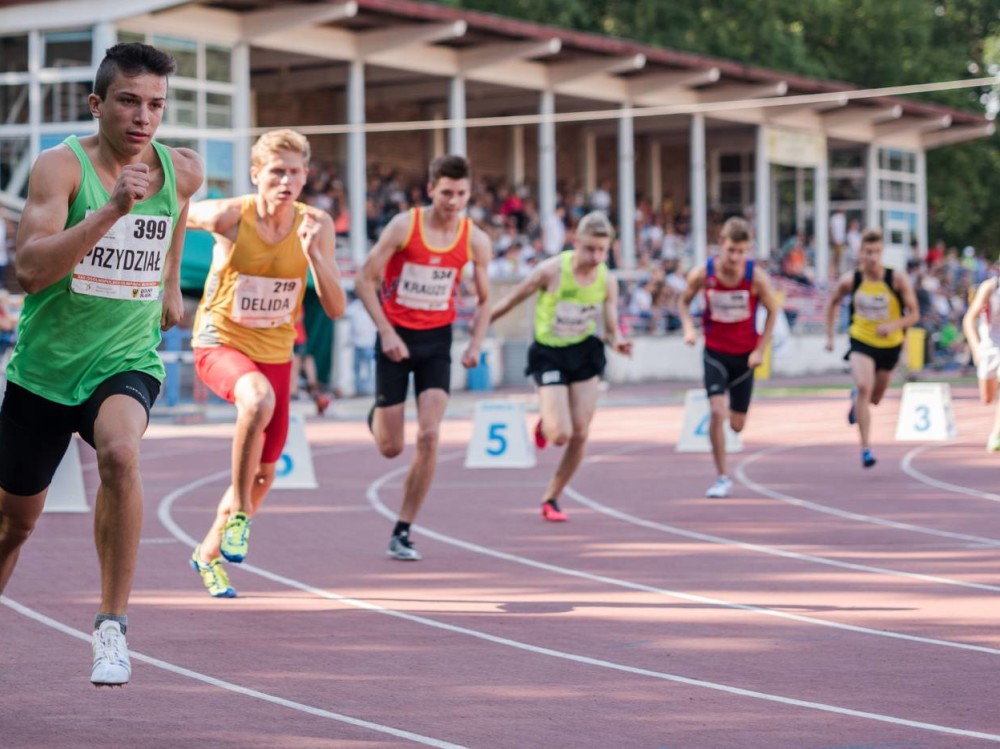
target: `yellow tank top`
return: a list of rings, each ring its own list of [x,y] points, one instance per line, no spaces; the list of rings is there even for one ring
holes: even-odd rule
[[[240,351],[255,361],[274,364],[290,361],[295,338],[295,320],[303,299],[308,271],[308,262],[296,233],[307,206],[296,202],[296,216],[290,233],[276,244],[266,244],[258,232],[255,195],[244,196],[238,233],[230,254],[221,266],[212,268],[206,281],[204,292],[196,314],[192,343],[192,347],[213,347],[224,345]]]
[[[895,330],[887,336],[881,336],[875,331],[880,324],[897,320],[902,316],[901,304],[896,293],[885,280],[870,281],[863,278],[853,294],[852,301],[853,310],[849,332],[850,337],[875,348],[892,348],[902,344],[905,332],[901,329]]]

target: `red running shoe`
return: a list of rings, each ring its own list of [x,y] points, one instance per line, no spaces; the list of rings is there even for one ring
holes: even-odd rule
[[[542,515],[545,520],[551,522],[565,522],[569,520],[569,516],[560,509],[555,499],[550,499],[542,504]]]
[[[542,430],[542,422],[539,418],[534,430],[534,438],[536,446],[540,449],[547,447],[547,440]]]
[[[317,414],[320,416],[324,416],[325,412],[332,401],[332,398],[328,395],[324,393],[317,393],[314,398],[317,410]]]

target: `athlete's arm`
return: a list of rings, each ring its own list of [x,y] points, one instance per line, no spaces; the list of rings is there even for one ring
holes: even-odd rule
[[[201,200],[192,203],[187,218],[187,228],[204,230],[235,242],[242,209],[242,196],[233,198]]]
[[[498,319],[543,287],[549,287],[552,283],[554,275],[561,262],[561,258],[557,255],[541,262],[512,290],[496,303],[490,314],[490,321],[492,322]]]
[[[901,330],[916,324],[919,320],[919,307],[914,290],[908,276],[904,273],[893,274],[893,286],[902,299],[905,312],[898,320],[880,324],[877,329],[878,334],[884,336],[895,330]]]
[[[780,307],[774,294],[768,274],[762,269],[754,265],[753,283],[754,292],[757,296],[759,304],[763,305],[767,313],[765,324],[757,345],[748,358],[748,366],[752,368],[757,367],[762,363],[767,346],[771,339]]]
[[[477,302],[470,330],[470,342],[462,356],[462,364],[467,368],[478,366],[481,347],[490,323],[488,265],[492,255],[492,247],[488,234],[473,225],[470,242],[471,258],[473,265],[473,280],[477,295]]]
[[[396,215],[390,221],[371,250],[355,280],[355,293],[362,302],[377,327],[383,353],[391,360],[396,362],[409,357],[408,349],[382,310],[378,294],[378,287],[390,258],[400,249],[410,230],[411,212],[404,212]]]
[[[853,282],[853,273],[847,273],[841,276],[828,303],[826,313],[826,322],[827,340],[825,345],[826,351],[832,351],[835,327],[835,322],[842,299],[848,294]]]
[[[980,283],[972,300],[962,320],[962,329],[976,363],[979,364],[981,344],[977,323],[986,306],[990,296],[996,290],[997,280],[995,277]]]
[[[149,183],[149,170],[146,164],[127,165],[123,167],[108,202],[71,227],[65,227],[71,201],[79,188],[82,177],[78,159],[68,147],[62,145],[40,154],[31,170],[28,195],[16,238],[15,268],[18,282],[29,294],[41,291],[66,276],[101,239],[117,220],[128,213],[136,202],[145,198]]]
[[[689,272],[686,286],[681,298],[679,312],[683,330],[684,342],[689,345],[694,345],[697,340],[697,332],[690,311],[690,305],[696,294],[703,288],[705,279],[706,269],[704,264],[699,264]]]
[[[174,166],[178,203],[181,208],[177,224],[174,227],[171,242],[164,263],[161,323],[161,329],[166,330],[180,323],[183,318],[184,308],[183,299],[180,288],[181,263],[191,196],[200,188],[203,180],[203,170],[200,158],[195,151],[185,148],[171,149],[171,156]]]
[[[342,316],[346,307],[346,295],[342,287],[340,274],[335,259],[335,246],[336,238],[332,218],[327,212],[310,208],[305,214],[298,230],[299,238],[314,278],[317,295],[326,314],[333,320]]]
[[[618,282],[612,273],[608,272],[606,280],[606,294],[603,305],[604,343],[620,354],[631,356],[633,346],[632,341],[623,338],[620,333],[618,314],[618,301],[619,295]]]

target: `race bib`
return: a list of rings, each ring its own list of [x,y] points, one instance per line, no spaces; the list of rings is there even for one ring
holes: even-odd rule
[[[856,293],[854,297],[854,302],[855,312],[862,318],[874,322],[883,322],[889,320],[889,298],[888,294],[878,294]]]
[[[561,337],[574,337],[590,333],[592,323],[596,321],[599,309],[598,305],[583,305],[568,301],[557,301],[555,308],[555,313],[552,328],[554,334]]]
[[[237,279],[231,312],[231,319],[238,324],[252,328],[271,328],[291,322],[299,299],[302,279],[288,279],[240,274]]]
[[[744,321],[749,319],[751,315],[750,304],[750,292],[746,290],[711,290],[707,292],[709,303],[711,321],[723,323],[735,323]]]
[[[72,275],[71,290],[76,293],[105,298],[139,301],[154,301],[158,299],[164,259],[172,238],[173,218],[169,216],[147,216],[128,214],[119,219],[77,265]]]
[[[403,266],[396,292],[396,300],[400,305],[414,309],[434,311],[439,311],[448,309],[453,290],[457,269],[453,267],[437,267],[406,262]]]

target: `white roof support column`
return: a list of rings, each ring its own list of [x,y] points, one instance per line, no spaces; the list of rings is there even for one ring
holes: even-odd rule
[[[588,196],[596,189],[597,183],[597,135],[595,131],[589,129],[584,132],[583,175],[583,183],[585,195]]]
[[[94,26],[92,30],[92,64],[95,74],[98,67],[103,60],[107,49],[114,45],[117,41],[117,37],[115,29],[113,25],[106,21],[99,21]]]
[[[523,125],[516,125],[510,128],[509,135],[510,141],[508,171],[515,187],[524,184],[526,171],[525,164],[525,129]]]
[[[626,101],[622,106],[623,110],[618,120],[618,219],[622,264],[624,268],[631,269],[636,267],[635,199],[635,153],[634,120],[631,110],[631,102]]]
[[[919,251],[925,256],[929,246],[928,221],[927,188],[926,159],[926,152],[921,148],[916,151],[916,174],[917,180],[916,187],[918,220],[917,227],[917,238]]]
[[[539,124],[538,143],[539,172],[538,185],[538,196],[539,216],[543,222],[554,213],[556,206],[556,157],[555,124],[551,117],[555,112],[555,93],[549,89],[541,92],[540,99],[540,114],[542,118]]]
[[[869,144],[866,150],[866,168],[865,175],[866,179],[865,202],[865,228],[881,226],[881,219],[879,212],[879,179],[878,175],[879,163],[878,153],[879,147],[877,141]]]
[[[654,137],[649,138],[648,145],[649,152],[648,185],[648,190],[651,204],[654,212],[658,213],[661,208],[663,196],[662,157],[662,143]]]
[[[770,234],[771,222],[771,193],[770,162],[768,156],[766,130],[765,126],[758,126],[757,131],[755,161],[755,211],[757,254],[758,258],[766,259],[770,258],[772,240]]]
[[[366,170],[366,133],[361,129],[348,132],[347,167],[349,208],[352,219],[350,223],[350,246],[352,259],[360,267],[367,255],[366,212],[367,175]],[[347,119],[349,125],[364,125],[366,120],[365,105],[365,63],[360,60],[353,60],[349,63],[347,86]]]
[[[28,69],[30,78],[28,88],[28,120],[30,128],[28,164],[34,164],[41,150],[41,141],[40,130],[43,104],[40,77],[42,65],[42,40],[41,33],[37,31],[30,31],[28,37]]]
[[[450,78],[449,95],[449,119],[454,122],[449,129],[449,154],[467,156],[466,120],[466,90],[464,77],[457,75]]]
[[[707,257],[707,193],[705,117],[703,113],[694,113],[692,117],[690,128],[690,171],[691,235],[696,265],[704,264]]]
[[[814,182],[814,233],[817,281],[821,286],[827,282],[830,266],[830,247],[829,224],[830,205],[829,194],[829,152],[828,148],[824,142],[821,160],[815,167]]]
[[[242,194],[251,192],[250,172],[251,160],[250,156],[251,146],[251,137],[248,130],[253,126],[252,115],[252,95],[250,81],[250,58],[249,43],[244,41],[234,45],[232,49],[232,68],[236,92],[233,107],[233,122],[235,133],[233,140],[233,162],[234,194]]]

